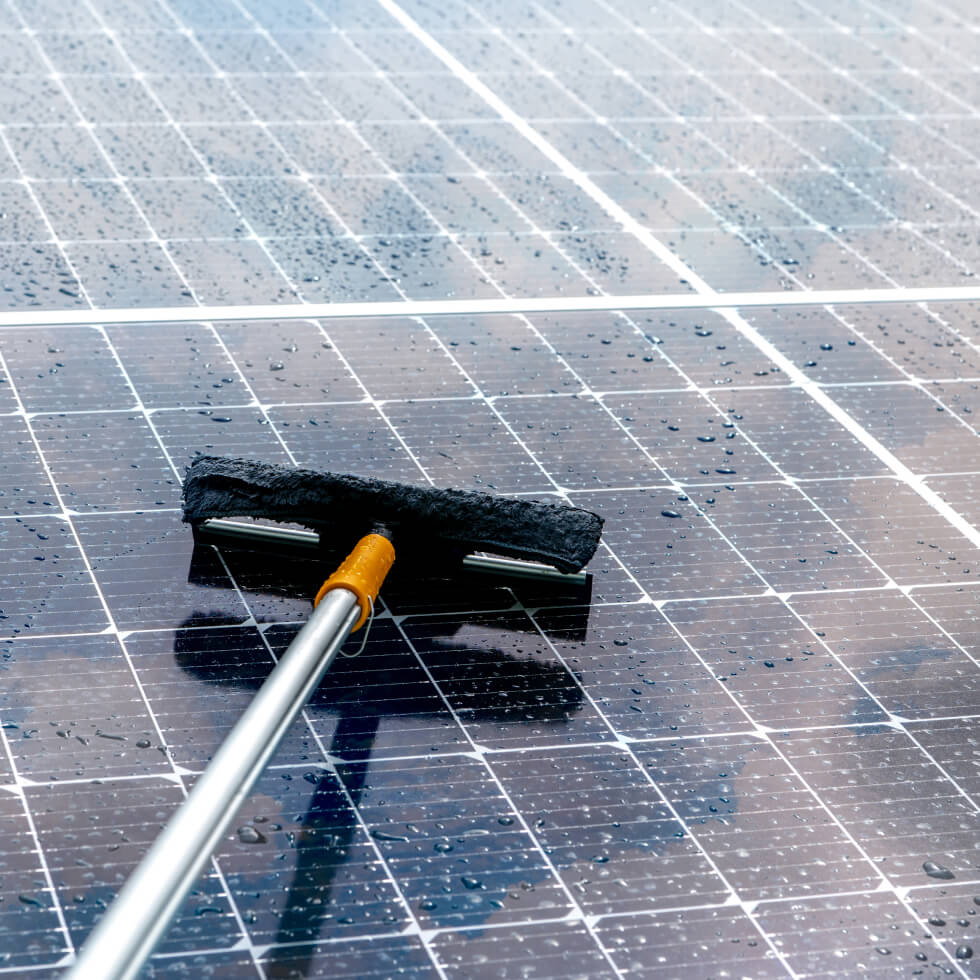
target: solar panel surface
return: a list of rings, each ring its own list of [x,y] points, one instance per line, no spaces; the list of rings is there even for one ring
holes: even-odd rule
[[[707,3],[226,0],[1,0],[0,30],[0,432],[1,633],[0,974],[45,978],[61,971],[307,615],[320,570],[308,561],[194,545],[178,514],[182,467],[198,452],[239,455],[402,480],[568,500],[608,518],[590,595],[483,579],[392,579],[362,655],[339,662],[290,733],[146,972],[147,977],[641,977],[980,976],[980,677],[976,410],[980,341],[975,304],[903,302],[903,288],[970,285],[978,264],[977,13],[966,0],[711,0]],[[31,311],[189,308],[283,303],[283,320],[25,325]],[[493,300],[593,299],[639,293],[703,297],[705,309],[489,313]],[[892,303],[708,309],[716,292],[895,289]],[[297,303],[404,301],[405,317],[298,318]],[[413,301],[471,300],[465,314],[410,316]]]

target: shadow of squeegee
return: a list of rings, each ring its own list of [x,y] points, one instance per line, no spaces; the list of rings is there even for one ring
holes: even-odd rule
[[[364,653],[337,661],[308,704],[316,715],[331,713],[337,718],[328,751],[331,758],[349,760],[321,771],[294,840],[295,863],[266,970],[269,977],[304,977],[312,967],[316,939],[345,912],[344,900],[334,898],[335,881],[354,854],[359,825],[356,811],[366,784],[376,738],[385,719],[430,719],[436,723],[451,718],[444,701],[390,618],[377,619]],[[461,622],[443,623],[445,640],[427,629],[424,661],[453,662],[453,694],[446,695],[458,715],[471,724],[559,726],[567,722],[583,703],[582,689],[559,662],[545,662],[510,654],[493,647],[470,648],[453,639]],[[174,649],[180,669],[205,684],[237,689],[258,690],[273,664],[267,656],[265,662],[216,662],[200,641],[209,630],[185,628],[176,631]],[[271,641],[274,649],[288,645],[288,634]],[[187,620],[199,626],[206,617],[197,612]],[[293,627],[269,627],[269,631],[291,632]],[[514,622],[515,617],[500,617],[502,623]],[[355,638],[349,645],[355,651],[360,642]]]
[[[377,617],[364,651],[359,656],[338,658],[308,703],[311,712],[334,714],[337,720],[328,750],[330,758],[348,760],[320,774],[295,838],[295,866],[286,894],[273,949],[264,965],[269,977],[305,977],[312,967],[315,945],[328,923],[343,915],[343,903],[333,897],[337,877],[352,854],[359,827],[356,809],[363,794],[378,733],[386,718],[450,720],[447,701],[459,719],[473,725],[564,725],[583,704],[583,690],[561,663],[503,651],[492,645],[470,646],[456,637],[470,623],[464,615],[415,618],[426,624],[424,650],[415,653],[390,616]],[[257,691],[274,664],[262,651],[247,662],[222,662],[204,640],[209,615],[195,610],[175,633],[174,656],[182,671],[208,685]],[[287,599],[310,595],[320,578],[321,562],[316,558],[277,563],[266,551],[222,551],[239,584],[257,587],[263,595]],[[475,617],[507,635],[522,633],[540,639],[529,619],[520,611]],[[487,576],[460,571],[450,578],[431,577],[432,588],[448,587],[461,598],[487,588]],[[584,588],[564,625],[570,635],[585,638],[589,615],[589,588]],[[267,641],[277,653],[285,649],[298,625],[266,627]],[[210,545],[196,545],[188,580],[195,583],[197,567],[211,567],[202,553]],[[425,586],[416,569],[403,585],[414,593]],[[422,664],[429,666],[444,691],[437,691]],[[347,651],[356,651],[362,641],[357,636],[348,641]],[[202,586],[214,583],[213,574],[196,582]],[[393,576],[390,588],[397,594],[400,582]],[[568,586],[558,588],[567,600]]]

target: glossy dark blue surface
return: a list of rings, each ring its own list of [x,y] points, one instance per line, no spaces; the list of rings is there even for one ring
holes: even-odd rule
[[[615,978],[980,977],[980,553],[954,521],[978,522],[980,335],[975,304],[873,306],[499,315],[31,327],[0,326],[0,976],[56,977],[303,623],[325,569],[310,558],[195,545],[178,512],[182,468],[200,452],[577,503],[607,518],[589,591],[457,574],[429,578],[396,564],[362,654],[340,659],[289,733],[143,976],[152,978]],[[978,268],[977,13],[966,0],[716,0],[698,5],[615,0],[346,2],[342,0],[0,0],[0,306],[10,310],[675,293],[970,284]]]

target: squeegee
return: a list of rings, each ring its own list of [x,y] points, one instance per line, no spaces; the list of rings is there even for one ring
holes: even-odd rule
[[[70,980],[128,980],[138,974],[298,713],[313,693],[349,635],[362,628],[373,614],[375,599],[396,557],[423,570],[444,561],[461,561],[464,568],[525,577],[570,576],[584,567],[596,551],[603,522],[599,515],[577,508],[451,489],[421,488],[376,479],[290,468],[243,459],[203,456],[189,466],[184,484],[184,521],[192,524],[199,539],[235,540],[257,546],[294,541],[321,544],[345,534],[358,539],[353,549],[317,592],[313,611],[178,809],[94,929],[67,975]],[[263,519],[301,525],[310,531],[235,521],[229,518]]]

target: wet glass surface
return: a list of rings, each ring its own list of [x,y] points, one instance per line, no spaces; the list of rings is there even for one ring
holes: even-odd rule
[[[338,661],[295,722],[142,977],[617,978],[980,977],[980,588],[979,321],[975,302],[884,305],[298,320],[33,327],[5,319],[0,335],[0,975],[56,977],[305,621],[326,565],[319,558],[196,544],[179,511],[183,468],[201,452],[573,503],[607,519],[587,589],[395,566],[362,653]],[[964,0],[826,2],[575,0],[398,0],[412,31],[378,4],[325,0],[1,0],[0,5],[0,305],[4,311],[306,302],[580,296],[731,291],[970,285],[980,265],[975,8]],[[350,547],[341,520],[332,549]]]

